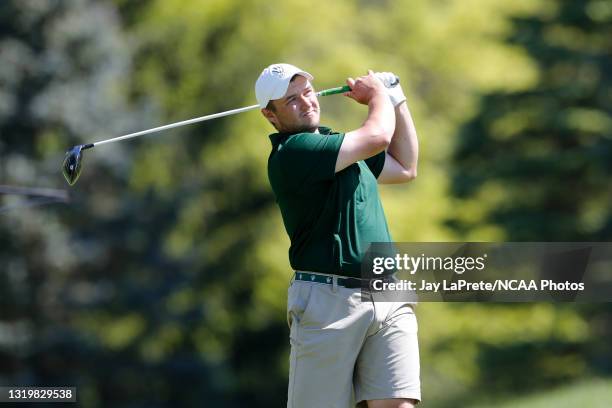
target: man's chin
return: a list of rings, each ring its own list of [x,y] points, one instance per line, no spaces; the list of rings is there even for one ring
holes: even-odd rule
[[[309,120],[305,120],[299,123],[294,123],[292,127],[287,126],[283,126],[279,132],[286,133],[302,133],[306,132],[313,133],[317,132],[319,125],[319,118],[317,117]]]
[[[310,122],[309,120],[308,126],[310,129],[313,132],[317,130],[320,124],[319,118],[317,117],[315,118],[313,118]]]
[[[318,129],[319,125],[319,121],[312,121],[303,124],[302,123],[300,127],[295,130],[298,132],[306,132],[315,133]]]

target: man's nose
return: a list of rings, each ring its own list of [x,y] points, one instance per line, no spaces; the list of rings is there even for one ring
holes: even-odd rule
[[[298,98],[298,100],[301,106],[308,107],[308,108],[312,106],[313,104],[313,102],[309,96],[304,95],[300,95]]]

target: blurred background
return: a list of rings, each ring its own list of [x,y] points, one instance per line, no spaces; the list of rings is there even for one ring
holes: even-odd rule
[[[398,73],[417,125],[421,146],[419,177],[409,185],[380,187],[387,216],[395,241],[612,241],[612,2],[608,0],[429,0],[393,1],[136,0],[3,0],[0,4],[0,385],[77,385],[81,407],[281,407],[286,401],[289,344],[285,313],[287,288],[291,275],[287,254],[289,243],[267,179],[270,125],[256,111],[87,150],[81,179],[68,188],[59,169],[67,147],[255,103],[254,82],[263,68],[273,62],[290,62],[314,74],[317,89],[342,85],[347,77],[361,75],[368,69]],[[493,304],[425,303],[418,305],[424,407],[607,407],[612,396],[612,304]],[[321,99],[323,123],[341,131],[354,129],[364,119],[365,108],[337,95]]]

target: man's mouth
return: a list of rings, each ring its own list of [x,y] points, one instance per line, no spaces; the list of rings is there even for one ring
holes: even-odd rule
[[[303,113],[302,116],[306,117],[310,117],[315,115],[316,111],[314,110],[310,110],[310,111]]]

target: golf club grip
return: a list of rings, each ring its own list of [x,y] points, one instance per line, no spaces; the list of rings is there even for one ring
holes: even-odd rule
[[[316,94],[319,96],[325,96],[342,93],[351,91],[350,86],[346,85],[345,86],[327,89],[321,91]]]
[[[320,91],[317,94],[317,96],[325,96],[342,93],[351,91],[351,89],[348,85],[344,85],[346,86],[332,88]],[[395,80],[394,81],[389,87],[393,87],[400,83],[399,77],[395,76]]]

